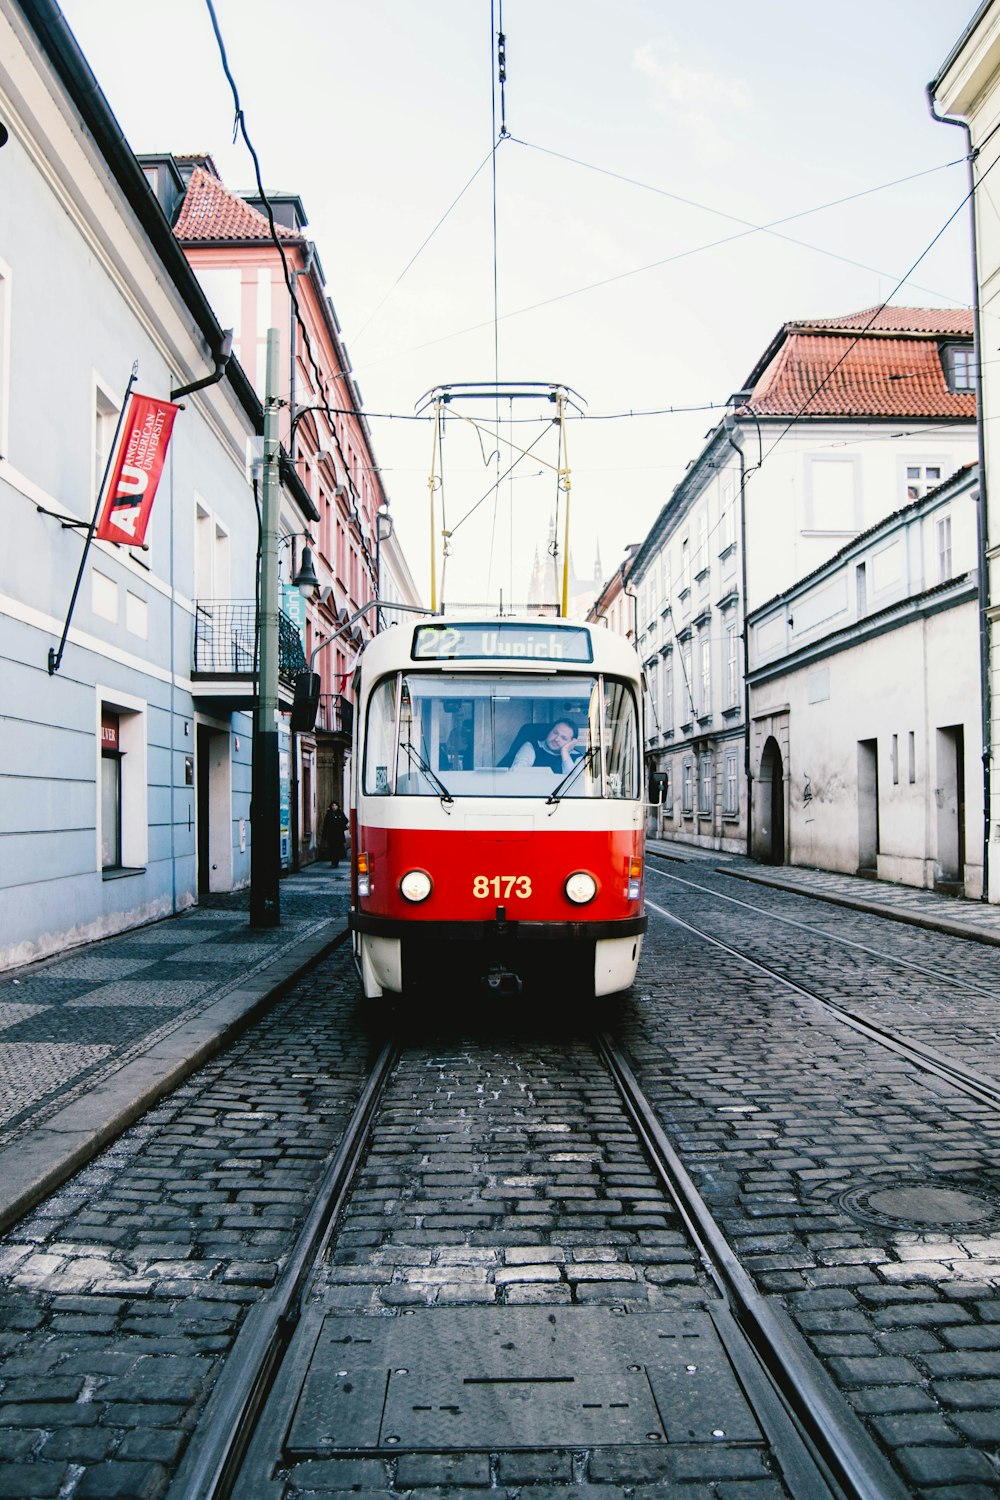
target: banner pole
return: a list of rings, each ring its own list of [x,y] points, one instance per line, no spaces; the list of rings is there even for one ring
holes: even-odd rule
[[[58,648],[49,647],[48,656],[48,672],[51,677],[59,670],[89,551],[98,522],[103,498],[112,465],[117,453],[118,441],[126,414],[130,395],[138,374],[138,360],[134,360],[133,365],[120,410],[115,432],[110,446],[103,476],[99,488],[94,512],[87,534],[66,618]]]

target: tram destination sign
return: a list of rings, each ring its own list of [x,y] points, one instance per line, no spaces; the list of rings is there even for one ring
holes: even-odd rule
[[[538,625],[497,621],[491,622],[423,624],[415,627],[412,651],[412,660],[460,660],[464,659],[525,660],[587,663],[593,660],[590,632],[586,627]]]

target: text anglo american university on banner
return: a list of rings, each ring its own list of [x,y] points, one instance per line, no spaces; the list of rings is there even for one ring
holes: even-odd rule
[[[97,538],[132,546],[143,546],[148,521],[163,467],[175,416],[179,408],[173,403],[134,393],[131,398],[96,532]]]

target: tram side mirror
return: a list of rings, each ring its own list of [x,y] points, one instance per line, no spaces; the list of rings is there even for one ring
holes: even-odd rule
[[[661,802],[664,798],[668,789],[669,779],[667,774],[663,772],[654,772],[649,774],[649,800],[653,803]]]
[[[308,733],[314,729],[318,711],[320,691],[320,674],[306,671],[298,674],[295,680],[293,704],[291,712],[290,726],[293,733]]]

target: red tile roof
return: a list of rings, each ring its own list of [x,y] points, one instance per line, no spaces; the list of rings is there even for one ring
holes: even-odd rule
[[[199,166],[192,174],[184,202],[175,227],[175,234],[182,243],[193,244],[224,241],[270,242],[272,238],[268,219],[240,198],[228,191],[218,179]],[[301,236],[281,224],[275,224],[278,238],[292,242],[301,241]]]
[[[785,325],[790,329],[821,331],[850,330],[854,331],[863,330],[873,333],[907,333],[945,337],[973,337],[973,315],[971,309],[934,309],[886,306],[873,307],[854,313],[832,318],[795,320]]]
[[[949,391],[941,359],[940,340],[956,338],[972,342],[972,312],[888,307],[878,311],[870,330],[865,327],[877,309],[833,319],[805,320],[786,324],[750,377],[750,405],[758,416],[795,416],[872,419],[974,419],[975,394]]]

